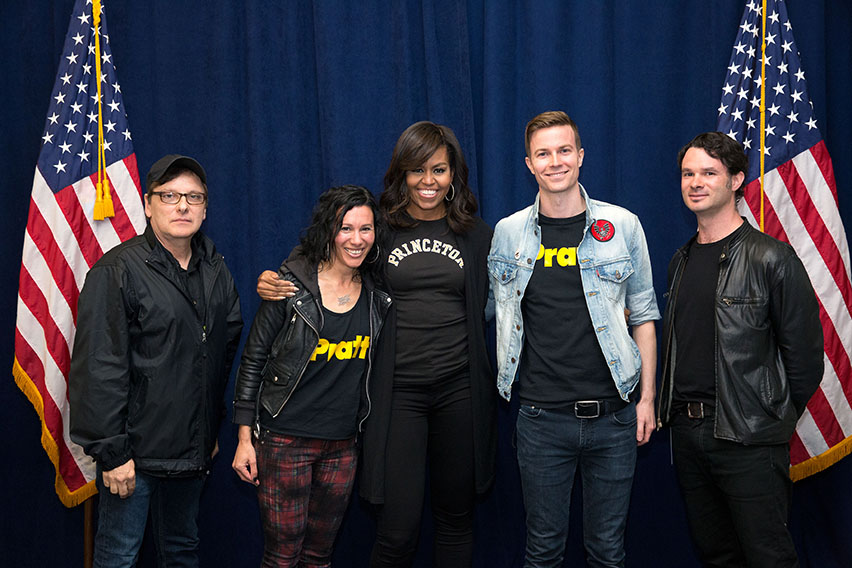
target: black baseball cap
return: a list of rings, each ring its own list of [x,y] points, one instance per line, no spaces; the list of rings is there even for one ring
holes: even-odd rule
[[[199,177],[203,184],[207,184],[206,172],[200,164],[192,158],[185,156],[174,154],[170,154],[161,158],[152,165],[146,177],[146,186],[148,191],[152,190],[152,186],[160,182],[170,168],[179,166],[188,169],[194,173]]]

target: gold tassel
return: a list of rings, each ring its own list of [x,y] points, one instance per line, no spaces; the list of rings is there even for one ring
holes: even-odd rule
[[[93,216],[94,220],[103,220],[109,217],[114,217],[114,208],[108,180],[106,174],[106,164],[104,142],[101,91],[101,59],[99,34],[101,4],[100,0],[93,0],[93,24],[95,31],[95,47],[96,69],[98,116],[98,176],[96,200],[94,205]]]
[[[114,208],[109,187],[110,187],[109,181],[104,175],[103,188],[103,211],[104,217],[115,217]]]
[[[94,220],[98,220],[99,221],[104,219],[104,209],[102,184],[99,180],[96,187],[96,200],[94,205],[93,216]]]

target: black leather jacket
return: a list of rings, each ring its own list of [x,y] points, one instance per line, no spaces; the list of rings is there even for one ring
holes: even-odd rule
[[[278,270],[282,278],[294,282],[299,289],[296,296],[285,301],[264,301],[258,310],[245,345],[236,380],[233,423],[259,428],[258,419],[261,406],[274,417],[280,413],[299,383],[318,342],[323,322],[319,291],[315,266],[310,266],[297,247]],[[373,287],[373,283],[366,277],[363,282],[369,297],[370,344],[367,357],[367,367],[358,419],[358,433],[362,430],[363,424],[370,412],[369,379],[372,366],[373,346],[378,340],[391,300],[388,294]]]
[[[77,326],[69,383],[71,437],[107,471],[134,459],[136,469],[156,473],[179,474],[208,469],[224,411],[224,393],[242,330],[239,299],[232,276],[212,242],[199,231],[193,238],[193,255],[202,255],[198,267],[202,277],[206,310],[202,318],[179,283],[178,265],[148,227],[143,235],[130,239],[107,252],[91,269],[79,298]]]
[[[715,437],[745,444],[780,444],[789,442],[799,417],[823,377],[823,336],[815,294],[804,268],[792,247],[760,232],[745,222],[736,231],[721,255],[715,305],[716,391]],[[676,252],[669,266],[667,302],[663,326],[663,363],[658,415],[661,427],[671,422],[672,382],[677,344],[673,331],[674,308],[684,267],[693,238]]]

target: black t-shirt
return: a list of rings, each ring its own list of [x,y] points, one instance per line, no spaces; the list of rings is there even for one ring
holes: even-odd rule
[[[388,280],[393,293],[396,312],[396,344],[395,379],[420,381],[424,379],[450,375],[463,369],[467,364],[467,342],[464,274],[464,260],[445,218],[432,221],[420,221],[416,227],[399,231],[395,236],[388,259]]]
[[[582,214],[570,218],[554,219],[539,215],[542,239],[538,256],[522,302],[522,312],[525,329],[525,338],[519,373],[519,394],[521,402],[547,408],[556,408],[577,400],[615,399],[619,396],[606,361],[598,343],[585,300],[576,252],[583,235],[586,215]]]
[[[367,354],[370,342],[369,303],[364,287],[355,306],[346,313],[335,313],[323,307],[323,323],[318,344],[299,383],[281,413],[274,419],[265,409],[261,409],[260,422],[264,428],[286,435],[333,440],[348,439],[355,435],[358,409],[361,401],[361,386],[367,363]]]
[[[676,357],[674,373],[674,401],[697,401],[715,405],[715,301],[719,270],[720,255],[730,239],[730,235],[719,241],[703,244],[694,241],[690,247],[675,300],[674,329],[676,340]]]

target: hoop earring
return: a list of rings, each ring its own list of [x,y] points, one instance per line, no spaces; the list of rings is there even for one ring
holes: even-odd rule
[[[453,184],[451,182],[450,186],[451,192],[451,196],[448,192],[447,196],[446,194],[444,199],[448,202],[452,202],[455,196],[455,189]]]
[[[376,244],[375,244],[373,248],[373,249],[376,253],[374,258],[370,260],[366,260],[364,261],[371,264],[378,261],[381,255],[380,250],[380,245]]]

